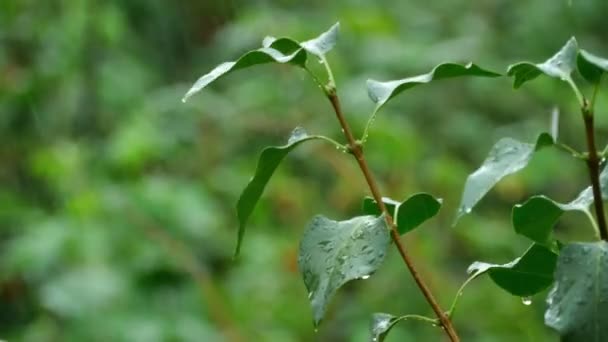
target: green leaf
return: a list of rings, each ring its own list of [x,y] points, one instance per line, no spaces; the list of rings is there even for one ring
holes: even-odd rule
[[[383,82],[369,79],[367,83],[368,94],[370,98],[376,105],[375,111],[377,111],[392,98],[402,92],[410,88],[433,81],[464,76],[493,77],[497,77],[502,76],[497,73],[483,69],[472,63],[464,65],[453,63],[445,63],[437,66],[429,73],[403,79]]]
[[[384,198],[383,200],[389,211],[394,218],[394,220],[397,225],[399,233],[402,235],[414,229],[427,220],[435,216],[438,212],[441,206],[441,200],[437,199],[431,195],[426,193],[418,193],[408,198],[404,202],[400,203],[388,198]],[[380,215],[381,213],[375,201],[372,198],[366,197],[363,205],[365,214]]]
[[[239,221],[239,227],[236,251],[235,255],[239,254],[247,222],[273,173],[286,155],[297,146],[306,141],[317,139],[323,139],[323,137],[314,135],[308,135],[302,127],[297,127],[292,133],[286,145],[267,147],[263,150],[259,158],[255,173],[241,194],[237,204],[237,213]]]
[[[301,43],[302,48],[304,48],[308,52],[317,56],[321,58],[334,47],[337,41],[340,24],[336,23],[327,31],[323,33],[318,37]]]
[[[546,61],[542,63],[536,64],[529,62],[521,62],[508,67],[507,76],[514,76],[514,88],[518,88],[526,82],[536,78],[543,73],[551,77],[558,78],[565,81],[572,82],[571,74],[576,67],[576,58],[578,50],[576,39],[573,36],[556,54]]]
[[[504,177],[519,171],[525,167],[531,159],[534,153],[542,148],[553,144],[553,139],[548,133],[542,133],[537,139],[536,144],[525,143],[509,138],[504,138],[498,141],[492,148],[488,156],[477,170],[469,176],[466,181],[460,206],[456,216],[456,221],[465,214],[470,213],[473,208],[485,195],[496,184]]]
[[[370,328],[371,334],[371,342],[383,342],[390,331],[395,324],[400,321],[400,317],[385,313],[373,313],[372,320]]]
[[[591,187],[590,186],[585,189],[572,201],[568,203],[559,203],[545,196],[534,196],[524,203],[515,205],[512,212],[512,218],[513,226],[516,232],[531,239],[535,242],[543,245],[551,247],[552,241],[552,231],[555,224],[564,212],[569,211],[580,211],[591,217],[590,207],[594,201]],[[608,168],[604,168],[600,175],[600,185],[602,189],[602,196],[604,200],[608,200]]]
[[[512,294],[518,296],[525,297],[533,295],[549,287],[554,281],[553,274],[557,260],[557,255],[545,247],[538,244],[533,244],[521,257],[516,259],[509,263],[501,265],[485,263],[486,262],[475,262],[469,266],[468,273],[473,274],[474,277],[487,273],[495,284]]]
[[[301,241],[298,260],[299,268],[308,291],[313,311],[314,324],[318,325],[323,317],[330,299],[341,286],[354,279],[366,279],[379,268],[385,257],[390,241],[389,230],[385,223],[384,217],[366,216],[356,217],[346,221],[334,221],[322,216],[316,216],[309,225]]]
[[[199,78],[183,97],[182,101],[186,102],[191,96],[200,91],[208,85],[223,76],[235,71],[257,65],[271,63],[290,63],[302,67],[306,67],[307,57],[307,52],[320,57],[333,48],[336,42],[339,23],[337,23],[328,30],[316,38],[300,43],[289,38],[282,38],[266,37],[263,41],[262,48],[250,51],[241,56],[238,60],[229,62],[222,63],[208,73]]]
[[[561,251],[557,264],[557,268],[555,274],[556,282],[547,299],[548,308],[545,314],[545,324],[559,332],[564,342],[575,341],[608,341],[608,243],[602,241],[591,243],[574,243],[566,244]]]
[[[604,72],[608,72],[608,59],[601,58],[586,51],[581,49],[577,56],[577,65],[579,73],[588,81],[592,83],[598,83],[600,80]]]

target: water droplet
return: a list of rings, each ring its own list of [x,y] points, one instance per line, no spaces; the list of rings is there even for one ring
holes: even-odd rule
[[[308,299],[312,298],[313,294],[314,296],[314,291],[313,293],[312,291],[308,293]]]
[[[527,306],[528,306],[532,304],[532,299],[529,297],[522,297],[522,303]]]
[[[365,275],[363,276],[359,279],[365,280],[371,277],[369,276],[371,275]]]
[[[464,207],[464,211],[466,214],[470,214],[472,210],[472,208],[470,207],[466,207],[465,209]]]

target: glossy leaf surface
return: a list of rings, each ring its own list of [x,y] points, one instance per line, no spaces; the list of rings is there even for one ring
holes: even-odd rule
[[[315,216],[309,225],[301,241],[298,259],[298,265],[308,292],[312,308],[315,326],[319,324],[325,313],[328,304],[332,297],[341,286],[354,279],[366,279],[378,269],[384,260],[390,241],[389,230],[385,223],[384,217],[366,216],[359,216],[346,221],[334,221],[322,216]]]

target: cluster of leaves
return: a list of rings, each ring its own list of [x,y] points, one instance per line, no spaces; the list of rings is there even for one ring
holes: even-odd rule
[[[553,237],[552,230],[559,217],[566,211],[574,210],[583,211],[593,221],[589,208],[593,201],[592,188],[586,188],[571,203],[561,204],[543,196],[535,196],[513,208],[512,222],[515,232],[532,240],[532,244],[522,256],[506,264],[474,263],[467,269],[471,276],[464,285],[483,274],[488,274],[495,284],[514,295],[524,297],[524,303],[529,302],[527,298],[553,285],[545,321],[568,340],[602,340],[608,337],[602,327],[608,299],[608,288],[604,271],[608,265],[608,247],[605,241],[589,243],[561,243]],[[363,200],[363,215],[343,221],[335,221],[323,216],[315,216],[309,225],[301,241],[298,262],[311,301],[315,326],[321,322],[330,299],[340,287],[351,280],[366,279],[380,267],[390,245],[389,230],[377,203],[371,197]],[[217,79],[233,71],[260,64],[271,63],[289,63],[306,70],[326,93],[335,91],[335,82],[325,55],[335,46],[339,27],[338,23],[318,37],[301,43],[291,39],[268,37],[263,40],[262,48],[246,53],[236,61],[223,63],[197,80],[184,97],[184,101]],[[479,169],[470,175],[466,182],[456,220],[467,213],[502,179],[525,168],[537,150],[557,145],[556,136],[542,133],[534,144],[521,142],[511,138],[504,138],[496,143]],[[558,53],[543,63],[522,62],[509,67],[507,75],[513,77],[515,89],[543,74],[563,80],[571,86],[582,107],[590,106],[573,81],[572,73],[577,69],[586,80],[598,87],[603,73],[608,71],[608,61],[578,48],[576,41],[573,37]],[[324,136],[309,135],[300,127],[294,130],[286,145],[266,148],[260,156],[255,174],[239,198],[237,209],[240,224],[236,252],[240,250],[247,221],[275,170],[288,153],[303,142],[318,139],[328,141],[348,153],[348,148]],[[415,86],[443,79],[466,76],[498,77],[502,74],[483,69],[474,64],[443,63],[424,75],[383,82],[374,80],[367,81],[368,95],[376,105],[360,142],[364,143],[368,137],[368,128],[374,122],[377,112],[394,97]],[[406,234],[437,214],[442,201],[422,192],[400,202],[384,197],[384,204],[395,221],[399,234]],[[381,341],[396,323],[413,316],[395,316],[375,313],[372,324],[373,341]],[[317,57],[326,67],[329,83],[322,84],[306,64],[310,55]],[[604,189],[608,180],[608,172],[602,172],[600,180]]]

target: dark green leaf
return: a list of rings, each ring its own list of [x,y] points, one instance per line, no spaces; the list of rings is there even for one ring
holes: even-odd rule
[[[297,127],[292,133],[286,145],[268,147],[263,150],[259,158],[255,173],[254,175],[241,194],[237,204],[237,213],[239,221],[239,227],[236,251],[236,256],[239,253],[247,222],[249,218],[264,190],[268,182],[276,169],[285,156],[298,145],[306,141],[314,139],[320,139],[320,136],[311,136],[306,133],[304,129]]]
[[[537,139],[536,144],[525,143],[509,138],[504,138],[498,141],[492,148],[488,156],[484,161],[481,167],[478,169],[467,178],[460,206],[456,216],[456,221],[465,214],[469,213],[478,202],[493,186],[506,176],[519,171],[525,167],[531,159],[535,151],[553,144],[553,139],[548,133],[542,133]]]
[[[438,212],[441,206],[441,201],[426,193],[420,193],[411,196],[401,204],[389,198],[384,198],[383,200],[389,211],[394,218],[400,234],[404,234],[414,229],[427,220],[435,216]],[[366,197],[363,204],[365,214],[380,215],[381,213],[375,201],[372,198]]]
[[[366,215],[371,215],[378,216],[382,214],[382,213],[375,200],[371,197],[365,197],[363,201],[363,213]],[[394,217],[396,207],[400,204],[399,202],[387,197],[383,197],[382,199],[390,214]]]
[[[483,69],[472,63],[464,65],[453,63],[445,63],[437,66],[429,73],[403,79],[383,82],[374,80],[368,80],[367,83],[368,94],[371,99],[376,105],[376,111],[385,104],[392,98],[398,94],[410,88],[433,81],[464,76],[493,77],[502,76],[497,73]]]
[[[518,88],[526,82],[536,78],[543,73],[551,77],[555,77],[565,81],[571,81],[571,74],[576,67],[576,59],[578,48],[576,40],[573,36],[555,55],[543,63],[538,64],[527,62],[522,62],[509,66],[507,73],[508,76],[514,76],[514,88]]]
[[[581,49],[577,56],[577,65],[579,73],[588,81],[592,83],[598,83],[601,77],[604,72],[608,72],[608,60],[594,55],[586,51]]]
[[[533,295],[549,287],[553,282],[553,274],[557,260],[557,255],[545,247],[534,243],[522,256],[509,263],[503,265],[491,264],[483,262],[475,262],[468,268],[468,272],[473,274],[476,277],[487,272],[494,283],[508,292],[514,295],[524,297]]]
[[[190,97],[221,77],[235,71],[257,65],[271,63],[290,63],[301,67],[305,67],[307,59],[306,51],[320,57],[332,49],[336,42],[339,26],[338,22],[326,32],[322,33],[319,37],[309,40],[300,44],[296,41],[289,38],[282,38],[266,37],[263,41],[262,48],[248,52],[243,55],[236,61],[226,62],[219,65],[211,71],[198,79],[182,99],[184,103]]]
[[[298,260],[299,268],[308,291],[313,311],[314,322],[317,326],[322,319],[330,299],[341,286],[354,279],[366,279],[379,268],[385,257],[390,241],[389,230],[385,223],[384,217],[362,216],[345,221],[334,221],[322,216],[316,216],[309,225],[301,241]]]
[[[587,187],[572,201],[565,204],[557,202],[545,196],[534,196],[524,203],[520,204],[514,206],[512,214],[513,227],[517,233],[527,237],[540,244],[551,247],[552,240],[551,235],[554,225],[564,212],[569,211],[581,211],[591,217],[590,207],[594,200],[591,187]],[[602,196],[604,200],[608,199],[608,168],[604,168],[600,175],[600,183],[602,190]]]
[[[545,321],[546,325],[558,331],[565,342],[591,341],[598,342],[608,340],[608,243],[602,241],[593,243],[573,243],[565,245],[560,254],[555,275],[556,282],[547,299],[548,308],[545,314]]]

